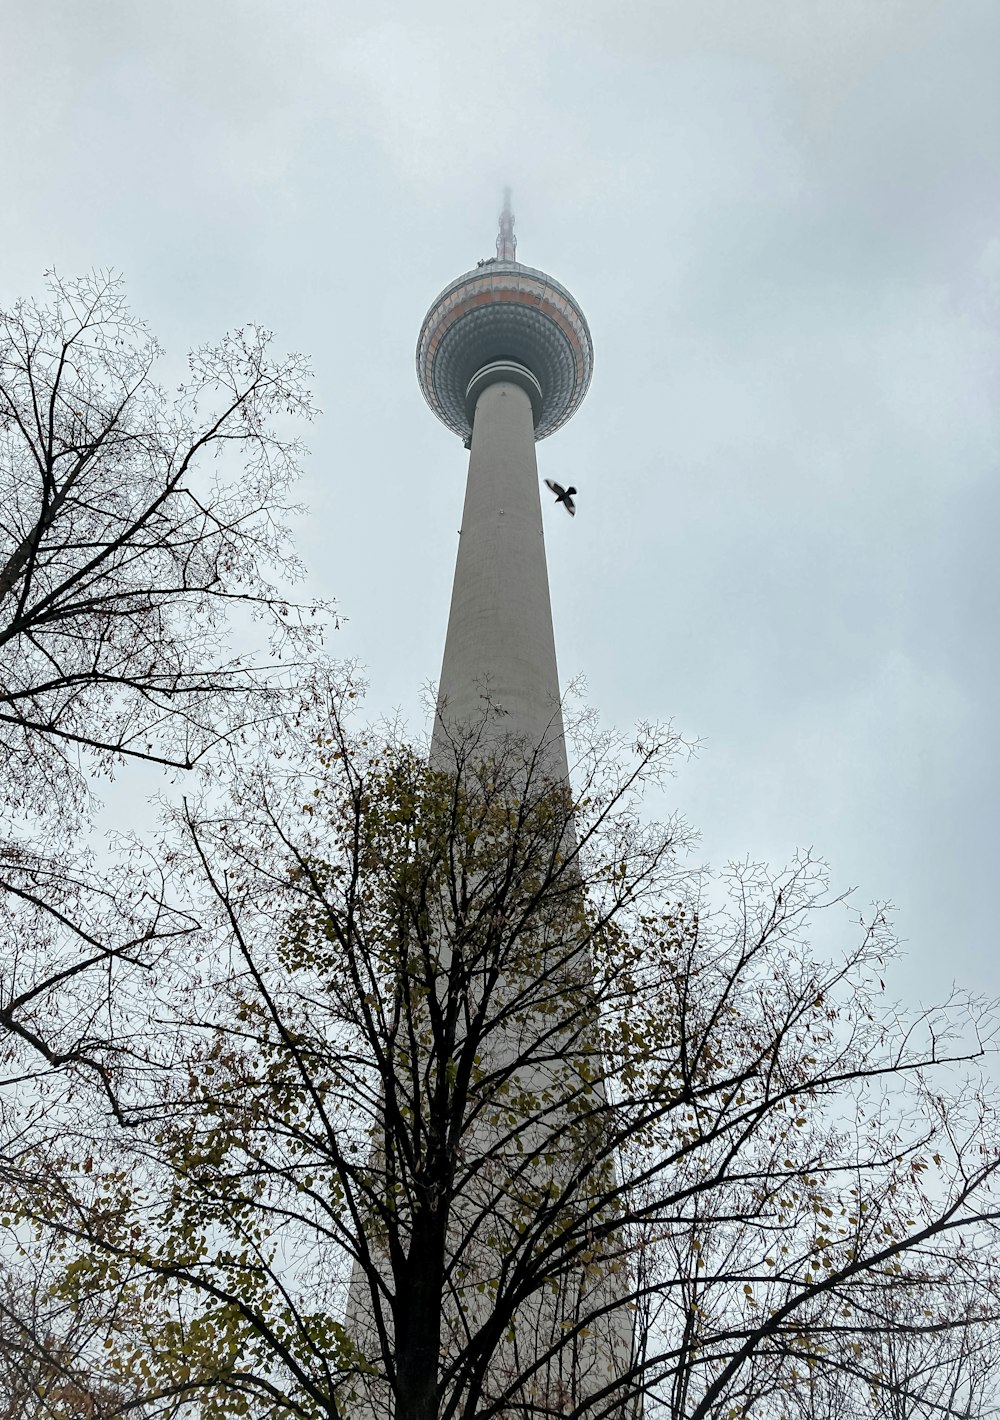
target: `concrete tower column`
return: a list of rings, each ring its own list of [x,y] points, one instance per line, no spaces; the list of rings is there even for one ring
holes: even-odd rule
[[[470,449],[466,493],[431,751],[433,767],[446,770],[492,754],[510,771],[499,800],[502,809],[519,797],[565,808],[568,776],[534,444],[567,422],[586,395],[592,368],[592,343],[583,312],[568,291],[546,274],[517,262],[509,194],[500,221],[497,254],[445,287],[423,321],[417,349],[418,380],[431,409]],[[585,1211],[592,1179],[614,1178],[611,1163],[593,1164],[589,1139],[574,1124],[588,1089],[595,1107],[605,1102],[599,1072],[594,1073],[596,1006],[579,989],[590,964],[577,951],[573,890],[552,897],[552,911],[472,969],[464,979],[463,954],[451,950],[447,909],[429,906],[429,994],[450,989],[449,971],[456,962],[466,1012],[490,978],[493,1026],[477,1038],[478,1071],[507,1081],[492,1104],[488,1086],[454,1146],[463,1167],[439,1241],[449,1260],[449,1291],[439,1319],[441,1356],[488,1328],[500,1277],[539,1202],[567,1188]],[[631,1365],[631,1320],[612,1248],[605,1262],[590,1260],[562,1275],[558,1284],[526,1290],[508,1335],[493,1337],[483,1395],[506,1396],[508,1416],[545,1417],[568,1409],[593,1420],[624,1420],[626,1406],[615,1394]],[[369,1272],[358,1266],[352,1278],[346,1316],[347,1332],[367,1351],[377,1352],[376,1324],[424,1361],[431,1352],[427,1329],[417,1330],[420,1348]],[[360,1386],[355,1420],[380,1420],[388,1412],[388,1386],[376,1375]],[[561,852],[573,829],[557,814],[541,822],[555,825]],[[566,1002],[567,1017],[553,1033],[552,993]],[[507,1112],[521,1110],[513,1136]]]
[[[529,371],[500,360],[476,374],[470,384],[473,425],[467,487],[439,693],[432,757],[436,764],[446,763],[450,737],[480,734],[484,745],[500,737],[523,744],[532,751],[544,745],[547,772],[555,778],[568,779],[534,443],[534,412],[542,395]]]

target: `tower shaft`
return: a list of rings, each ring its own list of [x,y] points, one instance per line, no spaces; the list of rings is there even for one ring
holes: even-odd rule
[[[535,749],[546,746],[546,773],[562,781],[568,779],[535,453],[533,415],[529,393],[511,381],[500,378],[483,388],[476,401],[466,496],[439,692],[439,708],[432,751],[434,763],[444,763],[449,735],[482,729],[485,741],[502,737]]]
[[[513,213],[507,193],[495,257],[447,286],[424,318],[417,349],[418,380],[431,408],[470,448],[467,485],[431,750],[432,782],[445,800],[427,819],[426,863],[417,854],[419,900],[390,943],[404,950],[383,1051],[370,1167],[376,1224],[358,1254],[349,1290],[345,1330],[366,1357],[393,1355],[391,1365],[362,1367],[352,1420],[373,1420],[395,1412],[432,1420],[437,1397],[452,1389],[469,1411],[532,1420],[573,1412],[582,1420],[621,1420],[631,1357],[631,1316],[624,1304],[617,1243],[600,1248],[594,1230],[615,1226],[615,1173],[602,1123],[607,1118],[591,948],[578,866],[534,445],[571,418],[590,384],[593,350],[586,319],[570,293],[547,275],[516,262]]]

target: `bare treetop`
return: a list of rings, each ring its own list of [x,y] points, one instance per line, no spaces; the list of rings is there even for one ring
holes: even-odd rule
[[[300,575],[283,526],[302,447],[278,428],[279,421],[313,414],[303,357],[272,355],[269,332],[250,325],[189,356],[190,378],[169,398],[152,377],[160,348],[143,323],[128,312],[120,282],[110,275],[67,281],[51,278],[49,305],[27,301],[0,315],[0,765],[9,794],[23,809],[79,806],[83,796],[80,754],[88,755],[92,771],[125,756],[189,768],[251,715],[261,714],[265,679],[228,646],[229,609],[240,605],[268,621],[277,657],[301,654],[315,644],[320,621],[285,601],[279,588]]]

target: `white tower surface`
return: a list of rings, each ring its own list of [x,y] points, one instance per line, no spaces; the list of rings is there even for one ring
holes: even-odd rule
[[[439,706],[432,758],[440,763],[450,730],[475,727],[491,714],[500,733],[532,746],[551,745],[550,775],[567,780],[556,662],[534,443],[559,428],[579,406],[590,383],[593,359],[591,338],[583,313],[568,291],[546,274],[515,262],[516,243],[508,190],[500,223],[496,255],[446,287],[423,322],[417,349],[417,378],[430,407],[471,449],[465,505],[439,691]]]
[[[571,294],[549,276],[515,261],[516,241],[508,191],[500,221],[496,254],[446,287],[425,317],[417,345],[419,386],[433,411],[470,449],[468,478],[431,754],[433,767],[450,769],[456,743],[468,748],[470,734],[476,736],[477,752],[489,755],[509,744],[539,756],[545,781],[569,787],[534,444],[567,421],[582,402],[591,378],[593,353],[587,321]],[[546,1355],[581,1304],[598,1313],[598,1321],[564,1353],[554,1354],[535,1374],[534,1401],[524,1394],[503,1413],[520,1416],[569,1414],[600,1420],[635,1412],[616,1392],[615,1379],[628,1372],[632,1355],[631,1314],[618,1301],[622,1291],[613,1270],[591,1269],[552,1294],[529,1297],[519,1312],[517,1356],[500,1348],[493,1365],[498,1372],[525,1364],[525,1347]],[[365,1330],[365,1289],[356,1270],[348,1311],[348,1328],[360,1338]],[[536,1096],[555,1080],[561,1068],[535,1065],[522,1082]],[[374,1387],[363,1413],[385,1412]],[[477,1313],[489,1306],[489,1296],[472,1296],[467,1304]],[[478,1207],[474,1188],[457,1213]],[[535,1152],[530,1125],[524,1135],[524,1150]]]

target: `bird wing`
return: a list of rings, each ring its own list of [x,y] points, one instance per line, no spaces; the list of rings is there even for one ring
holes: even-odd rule
[[[568,493],[564,496],[563,501],[564,505],[570,514],[575,516],[575,504],[573,498]]]
[[[560,484],[548,478],[544,480],[547,487],[556,495],[558,499],[562,499],[566,492]]]

